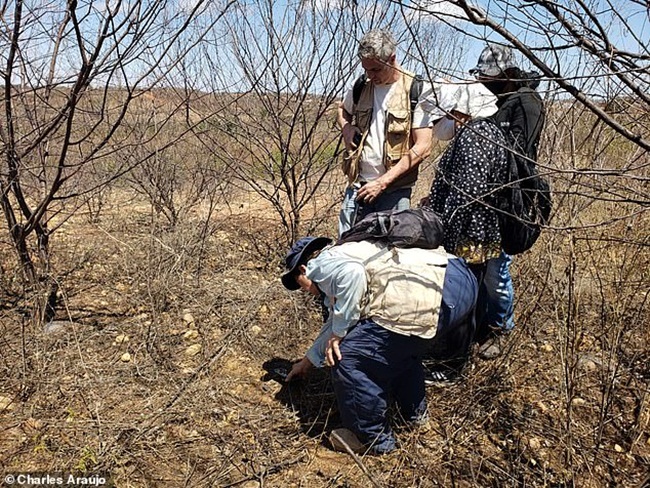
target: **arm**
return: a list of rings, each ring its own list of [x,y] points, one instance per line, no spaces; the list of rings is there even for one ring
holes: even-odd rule
[[[413,145],[409,151],[391,168],[385,174],[373,181],[369,182],[359,190],[357,199],[369,202],[373,201],[395,181],[430,155],[432,142],[432,127],[424,127],[420,128],[412,129]]]
[[[348,330],[357,323],[361,315],[361,302],[365,296],[367,285],[367,280],[364,267],[360,262],[352,260],[339,254],[322,253],[317,259],[310,262],[307,268],[307,276],[318,284],[327,296],[326,302],[330,307],[330,313],[317,338],[306,354],[306,358],[315,366],[322,367],[326,360],[326,353],[329,341],[334,336],[341,338],[345,336]]]
[[[344,106],[344,102],[340,102],[337,112],[337,122],[341,130],[344,142],[346,149],[350,150],[355,147],[353,141],[355,134],[359,132],[358,128],[357,128],[352,125],[352,115],[346,110]]]

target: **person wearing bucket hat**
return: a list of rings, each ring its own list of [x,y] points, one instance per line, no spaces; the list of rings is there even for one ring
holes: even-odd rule
[[[490,117],[505,133],[508,145],[519,155],[533,162],[537,162],[537,151],[541,133],[545,120],[544,107],[540,96],[535,90],[539,83],[539,74],[532,72],[525,72],[516,64],[510,47],[492,44],[487,46],[480,55],[477,65],[469,72],[497,96],[497,112]],[[502,250],[499,256],[487,261],[477,308],[477,335],[476,339],[479,344],[479,356],[483,359],[493,359],[501,354],[504,338],[514,329],[514,288],[510,272],[512,257]]]
[[[328,246],[329,239],[309,237],[297,240],[286,256],[282,283],[289,290],[301,289],[316,296],[322,296],[329,313],[318,337],[302,359],[294,364],[287,377],[288,381],[305,376],[312,367],[331,366],[333,386],[343,427],[332,431],[330,438],[334,450],[346,450],[346,446],[358,452],[386,453],[396,449],[396,441],[388,419],[389,402],[394,401],[401,418],[408,423],[417,425],[426,420],[426,400],[422,357],[432,347],[439,336],[447,340],[458,335],[470,337],[466,325],[471,319],[478,291],[476,280],[464,262],[441,249],[393,248],[379,242],[359,241]],[[391,267],[411,262],[411,267],[388,272]]]
[[[486,359],[497,357],[501,351],[501,340],[513,328],[514,290],[509,270],[512,257],[503,252],[497,214],[489,203],[491,191],[503,181],[508,159],[505,148],[509,147],[533,161],[537,159],[537,147],[544,120],[543,105],[539,96],[532,87],[531,77],[517,66],[509,47],[489,44],[480,55],[477,65],[469,71],[496,96],[497,111],[485,119],[473,120],[459,133],[440,159],[437,174],[432,184],[431,192],[424,205],[440,215],[445,225],[445,249],[468,260],[480,283],[480,290],[476,313],[476,326],[475,341],[479,343],[479,357]]]
[[[514,61],[511,49],[506,46],[490,44],[480,54],[476,67],[469,70],[470,74],[477,76],[492,77],[502,78],[508,69],[518,68]]]

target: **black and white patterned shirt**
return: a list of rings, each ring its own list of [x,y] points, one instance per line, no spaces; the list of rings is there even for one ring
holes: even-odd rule
[[[498,257],[501,251],[501,240],[496,213],[489,204],[490,199],[506,171],[506,141],[503,132],[491,121],[484,119],[475,119],[467,124],[457,135],[454,140],[447,148],[440,161],[429,197],[429,202],[426,206],[441,216],[445,229],[444,247],[449,252],[466,259],[468,263],[475,264],[482,263],[491,258]]]

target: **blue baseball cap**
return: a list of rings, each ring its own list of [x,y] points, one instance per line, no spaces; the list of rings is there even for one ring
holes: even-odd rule
[[[312,253],[323,248],[332,242],[331,238],[321,237],[304,237],[295,242],[287,254],[285,261],[285,271],[281,278],[283,285],[289,290],[296,290],[300,288],[295,279],[295,273],[300,264],[304,264],[303,257],[307,257]]]

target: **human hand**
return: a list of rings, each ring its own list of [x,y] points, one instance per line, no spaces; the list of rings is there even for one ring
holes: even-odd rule
[[[314,367],[307,357],[305,357],[297,362],[293,364],[290,371],[285,378],[285,382],[289,382],[294,378],[302,378]]]
[[[386,187],[381,181],[381,179],[377,179],[366,183],[357,191],[357,195],[356,200],[362,204],[367,203],[371,203],[384,191]]]
[[[357,148],[361,140],[361,133],[359,129],[350,123],[346,123],[342,129],[342,133],[345,145],[348,150],[352,150]]]
[[[342,357],[340,350],[339,345],[342,339],[336,335],[332,335],[327,344],[326,351],[326,364],[331,367],[335,365],[337,361],[341,361]]]

